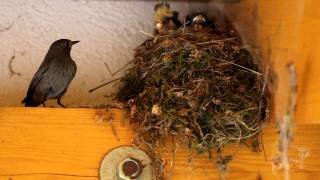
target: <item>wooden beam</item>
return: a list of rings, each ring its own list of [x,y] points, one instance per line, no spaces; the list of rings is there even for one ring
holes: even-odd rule
[[[133,133],[122,111],[118,110],[110,110],[106,113],[102,113],[105,117],[114,116],[113,125],[116,131],[119,140],[115,136],[109,123],[102,123],[97,120],[97,112],[101,114],[101,110],[91,109],[25,108],[0,108],[0,179],[70,179],[89,180],[98,179],[98,172],[101,160],[107,152],[116,147],[123,145],[130,145],[133,137]],[[266,161],[263,153],[256,153],[252,152],[247,148],[234,145],[227,148],[224,152],[233,154],[234,158],[230,165],[230,171],[228,177],[240,179],[256,179],[261,176],[264,179],[274,179],[281,176],[279,173],[274,175],[272,170],[271,161],[276,144],[277,136],[275,125],[269,124],[265,129],[263,135],[263,140],[265,149]],[[291,168],[291,176],[295,179],[312,179],[313,177],[320,176],[320,142],[318,139],[320,136],[320,124],[297,124],[295,136],[294,140],[290,147],[290,156],[292,161]],[[189,156],[189,152],[185,149],[181,147],[176,154],[176,157],[174,169],[169,168],[172,155],[169,150],[164,152],[164,156],[167,162],[166,177],[173,179],[218,179],[218,173],[214,165],[215,159],[209,160],[206,155],[193,157],[192,163],[188,162]],[[302,170],[300,165],[299,148],[304,148],[309,151],[309,156],[305,159]]]

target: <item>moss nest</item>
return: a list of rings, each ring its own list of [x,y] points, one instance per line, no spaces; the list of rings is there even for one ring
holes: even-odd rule
[[[214,27],[193,28],[195,26],[186,26],[164,35],[157,35],[147,40],[136,49],[132,67],[122,79],[122,84],[117,94],[117,99],[125,103],[130,113],[131,121],[136,130],[138,141],[153,147],[162,143],[167,137],[182,137],[187,147],[199,153],[204,152],[209,152],[213,150],[219,151],[227,144],[244,141],[259,134],[263,127],[266,118],[267,100],[264,90],[266,81],[262,71],[262,63],[253,57],[242,45],[240,38],[235,35],[220,32]]]

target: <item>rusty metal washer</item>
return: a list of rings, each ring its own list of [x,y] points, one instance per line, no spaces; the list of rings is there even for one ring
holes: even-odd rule
[[[112,150],[106,155],[102,161],[100,168],[100,180],[129,180],[133,179],[137,180],[153,180],[155,179],[153,175],[152,168],[152,162],[148,155],[143,151],[137,148],[129,146],[122,146]],[[125,172],[123,170],[127,169],[125,165],[131,165],[131,171],[133,166],[136,170],[138,172]],[[125,175],[129,173],[133,173],[133,178]]]

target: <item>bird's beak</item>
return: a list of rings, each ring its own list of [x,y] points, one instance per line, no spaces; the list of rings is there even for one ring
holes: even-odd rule
[[[71,41],[71,45],[73,45],[80,42],[81,41]]]

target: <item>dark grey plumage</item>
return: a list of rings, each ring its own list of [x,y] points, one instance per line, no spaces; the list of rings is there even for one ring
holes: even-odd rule
[[[74,44],[78,43],[80,41],[71,41],[67,39],[61,39],[54,42],[50,47],[42,63],[37,71],[34,75],[29,86],[28,91],[26,96],[22,102],[27,106],[35,107],[45,103],[46,100],[51,99],[57,99],[57,102],[60,106],[65,107],[61,102],[62,97],[66,91],[70,83],[74,77],[76,73],[77,67],[75,63],[72,59],[70,54],[71,48]]]

